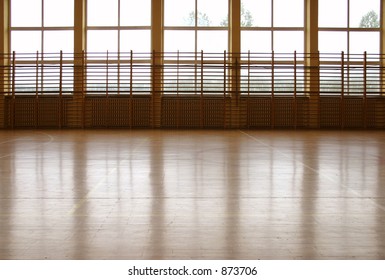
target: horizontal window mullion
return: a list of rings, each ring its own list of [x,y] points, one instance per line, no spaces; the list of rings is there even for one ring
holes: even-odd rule
[[[198,31],[205,30],[211,30],[228,31],[228,27],[206,27],[208,26],[203,27],[185,26],[177,26],[173,27],[167,26],[169,27],[164,27],[164,30],[193,30],[191,31],[198,30]]]
[[[244,31],[304,31],[304,28],[302,27],[241,27],[241,30]]]
[[[149,26],[89,26],[88,25],[87,30],[113,30],[111,31],[118,30],[151,30],[151,27]]]
[[[328,27],[319,27],[318,30],[321,31],[327,31],[334,32],[332,31],[341,32],[361,32],[380,32],[380,28],[348,28],[334,27],[336,28]]]
[[[12,27],[11,26],[10,31],[73,31],[74,29],[74,27]]]

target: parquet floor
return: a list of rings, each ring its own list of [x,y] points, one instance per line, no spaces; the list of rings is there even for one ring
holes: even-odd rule
[[[363,131],[219,130],[0,130],[0,259],[286,259],[385,259],[385,131]]]

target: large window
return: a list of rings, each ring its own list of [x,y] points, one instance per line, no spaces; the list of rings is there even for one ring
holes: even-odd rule
[[[164,52],[174,52],[178,51],[185,52],[199,52],[203,50],[205,52],[223,52],[228,50],[228,0],[187,0],[183,1],[177,0],[165,0],[164,25],[165,25],[164,38]]]
[[[163,0],[164,6],[158,10],[152,10],[152,0],[84,0],[86,4],[85,21],[75,21],[85,23],[85,32],[79,32],[84,38],[76,42],[86,42],[86,88],[89,93],[149,94],[154,83],[159,81],[166,93],[203,94],[220,94],[240,91],[244,94],[299,94],[305,91],[305,60],[304,48],[305,26],[305,0],[240,0],[241,16],[240,29],[241,41],[241,55],[228,53],[229,45],[236,46],[237,42],[229,42],[230,0]],[[34,94],[64,91],[71,92],[73,84],[74,68],[74,28],[83,28],[83,26],[74,26],[75,0],[10,0],[10,50],[16,53],[13,72],[17,91]],[[380,45],[381,39],[380,14],[381,0],[319,0],[318,34],[318,48],[320,52],[320,71],[321,91],[330,94],[370,92],[378,93],[380,89],[381,62]],[[154,26],[163,33],[152,37],[152,12],[163,26]],[[152,57],[152,46],[160,46],[161,42],[165,57]],[[161,66],[158,77],[152,77],[152,65],[154,61]]]
[[[228,25],[229,21],[228,10],[228,0],[187,0],[183,1],[177,0],[164,0],[164,48],[165,53],[164,82],[164,90],[165,94],[176,94],[180,93],[187,94],[225,94],[225,84],[227,70],[222,63],[227,59],[224,54],[228,49],[229,44],[228,39]]]
[[[151,0],[111,0],[107,1],[103,0],[87,0],[87,93],[128,94],[149,94],[151,86]]]
[[[241,48],[242,52],[269,52],[274,51],[280,53],[292,53],[296,51],[300,53],[304,51],[304,0],[293,0],[289,1],[285,0],[241,0]]]
[[[380,90],[380,73],[379,69],[380,37],[380,0],[319,0],[319,50],[321,54],[321,69],[320,73],[321,87],[321,93],[328,94],[338,94],[359,95],[372,93],[377,94]],[[339,69],[343,64],[343,74]]]
[[[343,51],[350,54],[361,54],[365,51],[369,53],[379,53],[380,43],[380,0],[319,0],[319,48],[320,52],[335,53]]]
[[[87,52],[94,52],[145,52],[147,53],[151,51],[151,0],[111,0],[107,1],[103,0],[87,0]]]
[[[304,90],[303,51],[304,53],[304,0],[294,0],[290,1],[282,0],[241,0],[241,48],[243,65],[241,71],[241,94],[247,94],[270,95],[303,94]]]
[[[62,51],[66,53],[73,52],[74,46],[74,0],[68,0],[64,1],[60,0],[11,0],[11,50],[16,52],[29,53],[39,52],[50,53],[55,53]]]
[[[73,89],[73,70],[72,55],[74,47],[74,0],[11,0],[10,34],[11,38],[11,51],[16,52],[14,72],[15,82],[14,86],[15,90],[18,94],[46,94],[71,93]]]

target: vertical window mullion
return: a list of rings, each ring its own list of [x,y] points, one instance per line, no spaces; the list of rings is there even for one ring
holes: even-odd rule
[[[347,51],[348,59],[349,61],[350,49],[350,0],[346,0],[347,2]]]
[[[118,44],[117,49],[119,54],[120,52],[120,43],[121,27],[121,2],[122,1],[118,0]]]
[[[40,94],[44,95],[44,69],[43,65],[44,57],[44,38],[45,32],[44,25],[45,27],[44,20],[44,0],[41,0],[41,42],[41,49],[40,60],[41,65],[40,70],[40,76],[41,90]],[[39,63],[39,57],[37,57],[37,63]]]
[[[271,0],[271,51],[274,51],[275,48],[274,43],[274,0]]]
[[[195,48],[195,53],[199,52],[198,51],[198,33],[197,35],[198,31],[198,0],[195,0],[195,23],[194,27],[195,31],[195,45],[194,50]]]
[[[41,0],[41,29],[42,34],[41,35],[41,52],[43,56],[45,50],[44,49],[44,25],[45,27],[44,20],[44,0]]]

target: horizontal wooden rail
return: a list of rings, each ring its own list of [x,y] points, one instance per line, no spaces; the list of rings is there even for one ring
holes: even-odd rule
[[[1,65],[3,76],[8,77],[1,80],[1,94],[10,95],[65,95],[76,94],[74,82],[80,78],[84,80],[84,89],[81,94],[121,95],[128,94],[152,94],[153,79],[161,79],[162,87],[155,89],[163,95],[171,94],[236,95],[309,95],[309,83],[313,80],[319,80],[319,95],[351,95],[364,97],[372,95],[380,95],[384,87],[382,78],[381,56],[372,54],[319,54],[318,76],[309,78],[308,72],[313,67],[305,64],[306,59],[313,54],[293,53],[245,53],[239,54],[225,53],[132,53],[93,53],[71,54],[67,53],[47,54],[36,53],[32,54],[15,53],[1,54],[2,58],[9,63]],[[161,58],[162,76],[153,76],[154,62],[153,54]],[[235,81],[240,84],[234,86]]]
[[[375,54],[319,53],[315,54],[303,53],[207,53],[202,51],[197,53],[176,52],[172,53],[109,53],[20,53],[0,54],[2,77],[0,81],[1,112],[5,127],[134,127],[246,128],[284,128],[385,128],[384,71],[381,67],[382,55]]]

